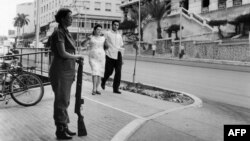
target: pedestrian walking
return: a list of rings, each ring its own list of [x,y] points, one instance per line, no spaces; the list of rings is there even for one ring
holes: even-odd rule
[[[175,57],[175,46],[173,42],[171,42],[171,47],[170,45],[171,53],[171,57]]]
[[[49,71],[49,76],[51,83],[52,89],[54,93],[55,97],[54,102],[54,111],[53,115],[56,128],[56,135],[57,139],[72,139],[71,135],[72,136],[77,134],[69,130],[68,123],[70,122],[68,114],[67,109],[70,103],[70,99],[71,87],[75,77],[75,63],[76,59],[83,58],[83,56],[79,55],[75,55],[75,43],[67,28],[72,24],[72,11],[66,8],[60,8],[55,16],[55,21],[59,24],[57,29],[53,33],[51,37],[51,50],[53,54],[54,58],[52,61]]]
[[[153,42],[152,47],[152,56],[155,56],[156,48],[156,44],[157,43]]]
[[[93,84],[92,95],[99,94],[101,94],[101,92],[97,90],[99,86],[101,81],[101,77],[104,77],[105,61],[105,51],[104,49],[105,37],[101,35],[102,26],[98,24],[94,27],[94,28],[92,36],[91,36],[86,40],[85,40],[83,44],[85,47],[88,42],[89,44],[89,63],[91,67],[92,73],[92,80]]]
[[[181,59],[184,55],[185,54],[184,50],[184,46],[180,45],[179,52],[179,59]]]
[[[119,26],[120,22],[116,20],[112,21],[112,30],[107,32],[105,35],[106,41],[108,48],[106,51],[106,60],[104,77],[102,79],[101,86],[104,90],[106,82],[108,79],[112,74],[114,69],[115,69],[115,72],[113,84],[113,92],[117,94],[121,94],[121,91],[120,93],[119,89],[121,78],[122,60],[122,55],[124,54],[123,41],[121,34],[118,31]]]

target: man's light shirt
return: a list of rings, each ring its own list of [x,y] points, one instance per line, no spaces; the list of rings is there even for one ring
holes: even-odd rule
[[[108,44],[108,49],[106,51],[106,55],[111,58],[113,59],[117,59],[118,57],[118,52],[120,51],[123,56],[124,52],[124,48],[121,47],[125,44],[123,44],[123,40],[121,34],[119,32],[115,32],[111,30],[111,31],[106,32],[105,36],[107,44]]]

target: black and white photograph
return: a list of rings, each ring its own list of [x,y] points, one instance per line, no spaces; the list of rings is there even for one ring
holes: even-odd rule
[[[250,137],[250,0],[0,0],[0,141],[59,141],[63,140],[74,141],[233,141],[248,141]]]

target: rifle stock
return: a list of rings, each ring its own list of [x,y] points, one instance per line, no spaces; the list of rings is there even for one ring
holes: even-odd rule
[[[83,59],[78,59],[80,60],[77,60],[78,65],[79,63],[77,74],[77,80],[76,91],[75,98],[76,96],[75,105],[75,113],[77,114],[78,118],[77,126],[78,130],[78,136],[86,136],[87,134],[87,132],[84,121],[84,117],[81,113],[81,105],[84,104],[84,99],[81,98],[82,84],[82,80],[83,64]]]

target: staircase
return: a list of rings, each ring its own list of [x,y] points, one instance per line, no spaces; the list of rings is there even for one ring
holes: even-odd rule
[[[208,29],[210,32],[214,32],[218,31],[217,28],[213,28],[213,27],[209,25],[207,20],[199,15],[198,14],[189,12],[189,11],[182,7],[180,11],[180,15],[181,13],[183,17],[184,15],[184,17],[196,22],[197,23],[203,27]]]

